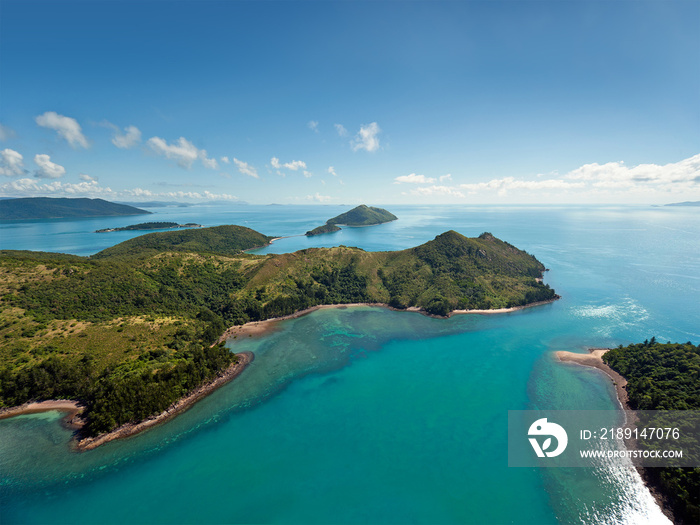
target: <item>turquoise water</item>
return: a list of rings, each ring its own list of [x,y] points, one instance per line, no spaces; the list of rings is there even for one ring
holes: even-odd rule
[[[700,222],[696,211],[656,208],[390,207],[401,220],[383,226],[343,230],[343,240],[297,237],[279,240],[264,251],[291,251],[313,242],[355,245],[368,249],[399,249],[419,244],[450,228],[471,236],[487,231],[534,254],[551,269],[545,278],[563,297],[556,303],[510,314],[491,316],[456,316],[446,321],[370,307],[324,310],[279,324],[277,331],[264,337],[229,341],[232,349],[254,351],[256,359],[241,376],[171,422],[139,436],[78,455],[67,450],[68,432],[60,427],[56,412],[0,421],[0,522],[15,523],[453,523],[657,523],[662,517],[634,471],[615,469],[516,469],[507,467],[506,427],[508,410],[535,408],[572,409],[616,409],[611,382],[596,371],[554,362],[551,351],[621,344],[650,338],[699,342],[697,296],[700,289]],[[341,207],[246,207],[248,225],[269,234],[290,235],[338,213]],[[243,223],[241,209],[195,208],[161,210],[152,220],[193,220],[204,224]],[[71,242],[51,249],[86,254],[102,248],[89,244],[97,234],[83,233],[83,221],[62,221],[59,228]],[[29,243],[42,224],[0,226],[0,248],[20,247],[19,227]],[[57,220],[47,226],[56,232]]]

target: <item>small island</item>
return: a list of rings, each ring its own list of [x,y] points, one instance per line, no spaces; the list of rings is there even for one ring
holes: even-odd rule
[[[384,209],[376,207],[370,207],[365,205],[361,205],[349,211],[327,220],[325,225],[316,228],[306,232],[305,236],[312,236],[327,233],[332,233],[342,230],[338,225],[352,226],[353,227],[375,225],[393,221],[398,219],[395,215]]]
[[[181,228],[202,228],[202,225],[194,223],[179,224],[174,222],[148,222],[144,223],[141,223],[124,227],[110,228],[96,230],[96,233],[101,233],[121,231],[148,230],[176,229]]]

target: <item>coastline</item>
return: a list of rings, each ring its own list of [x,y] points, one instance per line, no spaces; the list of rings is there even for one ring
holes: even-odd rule
[[[627,392],[624,387],[627,385],[627,380],[621,375],[608,366],[601,357],[610,349],[590,348],[588,354],[583,354],[566,351],[556,351],[555,354],[560,362],[567,362],[599,369],[611,378],[615,387],[618,402],[622,410],[632,410],[629,405]]]
[[[236,354],[238,358],[237,362],[232,364],[212,381],[201,386],[186,396],[178,400],[165,410],[159,414],[137,423],[127,423],[109,432],[93,437],[87,437],[74,441],[74,449],[79,452],[90,450],[116,439],[121,439],[133,436],[161,423],[165,422],[190,408],[198,401],[235,378],[254,360],[254,355],[248,351]]]
[[[298,318],[318,310],[327,309],[342,309],[361,306],[380,307],[395,311],[420,313],[429,317],[444,319],[457,315],[492,315],[510,313],[555,302],[560,296],[551,299],[514,307],[485,310],[478,309],[468,310],[453,310],[446,317],[432,315],[419,307],[410,307],[403,309],[393,307],[386,303],[371,303],[367,302],[361,303],[329,304],[313,306],[288,315],[257,321],[251,321],[242,325],[235,325],[227,329],[217,341],[216,344],[240,337],[265,335],[274,331],[279,321]]]
[[[583,366],[597,368],[606,374],[612,380],[615,387],[618,402],[622,410],[633,411],[629,404],[629,398],[626,390],[627,380],[621,375],[610,367],[603,361],[602,356],[610,349],[596,348],[590,348],[588,354],[584,354],[566,351],[556,351],[555,354],[559,361],[563,363],[571,363]],[[662,511],[674,524],[676,521],[672,506],[661,490],[656,486],[645,467],[635,466],[645,486],[650,492],[655,501]],[[634,421],[627,421],[627,425],[632,424]],[[626,439],[625,443],[629,445]]]
[[[198,401],[235,378],[254,360],[254,355],[250,352],[237,353],[238,360],[221,373],[213,380],[199,387],[174,403],[164,411],[137,423],[127,423],[109,432],[92,437],[79,438],[80,431],[86,423],[80,416],[86,407],[78,401],[72,400],[50,400],[38,402],[30,402],[22,405],[0,409],[0,419],[23,415],[55,410],[67,412],[62,422],[69,428],[75,430],[76,434],[71,442],[73,450],[80,452],[90,450],[116,439],[121,439],[133,436],[161,423],[165,422],[190,408]]]

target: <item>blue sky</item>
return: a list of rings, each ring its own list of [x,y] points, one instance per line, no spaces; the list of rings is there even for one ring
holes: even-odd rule
[[[681,1],[366,1],[80,1],[0,0],[0,196],[84,196],[118,200],[243,200],[253,203],[662,203],[700,198],[700,1]]]

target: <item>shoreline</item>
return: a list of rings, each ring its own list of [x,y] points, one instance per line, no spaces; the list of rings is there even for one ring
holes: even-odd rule
[[[608,366],[601,357],[610,349],[594,348],[590,348],[587,354],[583,354],[566,351],[556,351],[555,354],[560,362],[577,364],[583,366],[597,368],[606,374],[612,381],[615,387],[618,403],[622,410],[632,410],[628,403],[628,394],[624,387],[627,385],[627,380],[621,375]]]
[[[278,322],[301,317],[318,310],[329,309],[341,309],[364,306],[385,308],[393,311],[404,312],[412,312],[439,319],[446,319],[456,315],[492,315],[510,313],[534,307],[552,303],[558,300],[560,296],[551,299],[514,307],[485,310],[478,309],[468,310],[453,310],[446,316],[436,316],[428,313],[420,307],[410,307],[403,309],[393,307],[386,303],[354,303],[318,305],[307,308],[288,315],[257,321],[250,321],[241,325],[235,325],[228,328],[214,344],[225,342],[230,339],[246,336],[260,336],[273,332]]]
[[[198,401],[235,378],[254,360],[254,355],[249,352],[236,353],[238,357],[237,362],[230,365],[225,371],[221,373],[213,380],[199,387],[174,403],[163,412],[137,423],[127,423],[109,432],[93,437],[86,437],[73,442],[75,450],[80,452],[90,450],[114,440],[128,438],[169,420],[187,410]]]
[[[137,423],[127,423],[111,431],[97,436],[80,438],[80,432],[86,423],[80,416],[85,408],[81,402],[73,400],[50,400],[38,402],[29,402],[22,405],[0,409],[0,419],[55,410],[69,413],[61,420],[67,427],[76,431],[70,443],[73,450],[79,452],[87,451],[114,440],[131,437],[159,424],[163,423],[186,411],[198,401],[235,378],[254,360],[254,354],[250,352],[237,353],[238,360],[216,376],[213,380],[200,386],[184,397],[179,399],[164,411]]]
[[[555,354],[559,361],[563,363],[571,363],[583,366],[595,368],[605,373],[613,382],[617,396],[617,400],[621,410],[633,411],[629,404],[629,398],[626,390],[627,380],[621,375],[610,367],[603,361],[602,356],[611,349],[595,348],[589,348],[588,354],[584,354],[566,351],[556,351]],[[641,478],[644,485],[649,491],[657,504],[661,510],[672,522],[676,522],[672,507],[664,495],[651,480],[645,467],[634,466]],[[625,426],[630,425],[634,421],[626,421]]]

